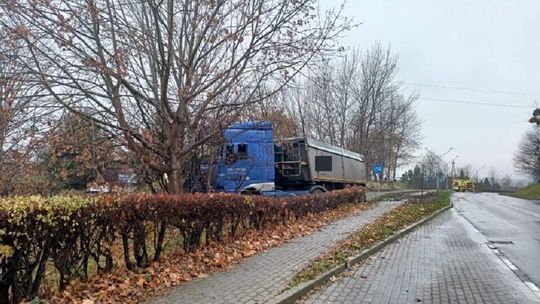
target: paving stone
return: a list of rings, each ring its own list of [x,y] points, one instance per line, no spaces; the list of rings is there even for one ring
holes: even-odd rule
[[[481,242],[472,238],[463,221],[459,220],[456,211],[447,211],[425,225],[386,247],[365,263],[354,267],[351,276],[342,275],[337,281],[323,287],[306,298],[301,302],[310,304],[319,303],[528,303],[533,301],[518,288],[518,280],[509,269],[502,267],[501,261]]]

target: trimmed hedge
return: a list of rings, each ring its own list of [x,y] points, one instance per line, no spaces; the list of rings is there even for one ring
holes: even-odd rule
[[[57,273],[60,291],[66,287],[70,279],[77,277],[88,278],[90,264],[97,268],[98,274],[111,271],[114,265],[113,254],[114,248],[121,248],[125,267],[131,270],[147,267],[151,260],[158,260],[162,253],[166,234],[173,237],[186,253],[212,241],[236,236],[248,229],[260,229],[298,219],[310,214],[336,208],[341,204],[364,201],[364,192],[360,189],[348,189],[316,195],[282,198],[273,198],[258,196],[244,196],[220,193],[216,194],[153,195],[139,194],[116,196],[77,197],[73,196],[43,198],[35,196],[0,198],[0,303],[18,303],[24,299],[31,299],[37,296],[45,275],[52,269]]]

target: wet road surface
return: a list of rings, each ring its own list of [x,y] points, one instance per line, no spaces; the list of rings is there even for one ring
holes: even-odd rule
[[[464,217],[491,242],[491,247],[495,247],[507,259],[518,268],[517,272],[522,279],[532,281],[536,286],[540,286],[540,201],[526,200],[490,193],[479,193],[475,194],[456,194],[454,205],[457,211]]]

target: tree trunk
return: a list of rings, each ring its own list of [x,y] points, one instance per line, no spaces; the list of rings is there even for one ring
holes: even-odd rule
[[[4,278],[4,281],[0,281],[0,304],[9,304],[10,302],[9,294],[10,282],[10,278]]]
[[[121,235],[123,246],[124,261],[127,269],[129,270],[133,270],[134,269],[129,253],[129,239],[128,237],[129,231],[125,231],[121,233]]]
[[[168,177],[169,178],[167,190],[168,190],[169,194],[178,194],[183,193],[183,171],[182,173],[180,169],[173,169]]]
[[[206,179],[206,183],[205,188],[206,186],[205,192],[209,193],[214,191],[213,190],[213,181],[214,163],[218,153],[219,153],[214,147],[210,147],[210,159],[208,165],[208,169]]]
[[[170,164],[171,170],[169,174],[168,179],[167,189],[169,194],[179,194],[184,192],[184,180],[185,176],[184,167],[182,162],[183,160],[177,156],[177,154],[174,150],[176,149],[171,149]]]
[[[155,251],[153,260],[157,262],[160,258],[163,248],[163,244],[165,236],[167,225],[164,221],[159,226],[157,239],[155,245]]]
[[[148,266],[148,255],[146,245],[146,235],[145,229],[142,223],[137,223],[133,230],[133,252],[137,267],[140,268],[144,268]]]

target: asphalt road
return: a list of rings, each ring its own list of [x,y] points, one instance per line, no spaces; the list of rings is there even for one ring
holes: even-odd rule
[[[518,276],[525,281],[532,281],[536,286],[540,286],[540,201],[526,200],[496,194],[486,193],[468,194],[461,193],[455,195],[454,204],[456,210],[478,230],[482,233],[487,240],[492,241],[491,248],[495,247],[495,252],[502,253],[501,257]],[[518,269],[513,269],[512,264]]]

